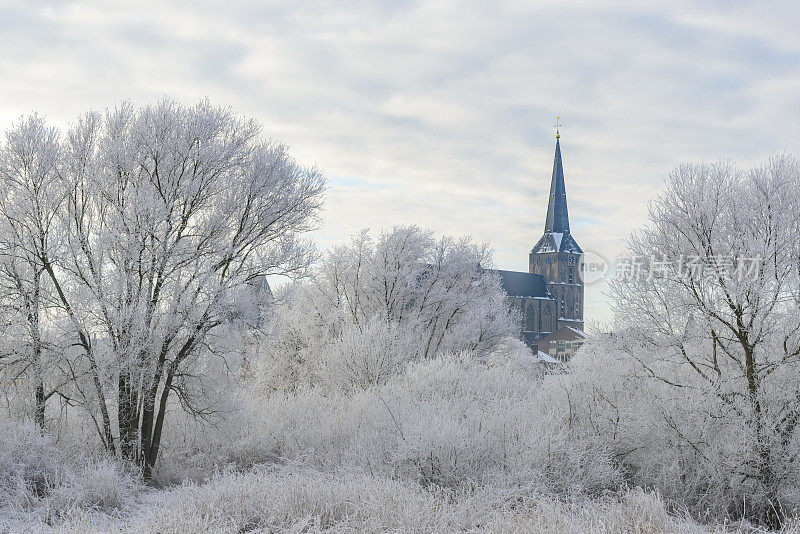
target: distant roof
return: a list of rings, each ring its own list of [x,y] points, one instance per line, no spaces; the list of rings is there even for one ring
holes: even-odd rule
[[[533,298],[542,298],[551,299],[553,298],[542,275],[523,272],[500,270],[495,271],[500,275],[501,280],[501,284],[507,295],[512,297]]]
[[[538,362],[554,364],[555,363],[561,363],[560,361],[554,358],[545,352],[539,350],[537,355],[533,356]]]
[[[539,343],[543,343],[560,340],[569,341],[575,340],[588,339],[588,335],[580,329],[568,326],[563,326],[555,332],[544,337]]]

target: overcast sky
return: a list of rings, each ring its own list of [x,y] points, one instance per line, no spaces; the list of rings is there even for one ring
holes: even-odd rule
[[[799,2],[660,2],[670,7],[646,7],[644,2],[329,2],[41,2],[0,0],[0,121],[3,128],[32,109],[63,126],[88,109],[103,110],[125,99],[141,104],[169,96],[190,104],[205,96],[263,122],[265,135],[287,142],[297,160],[323,168],[330,182],[324,226],[315,236],[322,249],[369,226],[374,231],[409,222],[443,233],[491,241],[499,268],[527,270],[527,253],[542,234],[553,158],[555,116],[561,115],[563,156],[572,232],[581,246],[613,259],[621,251],[624,236],[645,221],[648,200],[659,192],[664,175],[680,162],[729,158],[746,167],[780,151],[798,152],[800,133],[800,8]],[[610,316],[601,284],[586,290],[587,319]]]

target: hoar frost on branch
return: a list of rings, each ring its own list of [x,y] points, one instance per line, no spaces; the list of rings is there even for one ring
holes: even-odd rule
[[[52,295],[41,259],[56,238],[57,229],[56,212],[63,198],[63,189],[60,184],[59,169],[60,149],[57,130],[46,126],[40,117],[32,115],[7,132],[0,156],[0,287],[2,291],[0,303],[4,312],[4,337],[7,343],[0,360],[7,378],[19,386],[28,381],[34,392],[33,417],[41,428],[45,422],[45,404],[70,378],[63,365],[53,354],[61,350],[47,318],[48,310],[52,308]]]
[[[280,143],[261,140],[259,124],[204,101],[190,108],[165,99],[139,110],[126,103],[104,114],[89,113],[80,118],[61,140],[36,117],[25,120],[8,134],[3,150],[4,279],[13,290],[15,265],[24,265],[22,293],[35,294],[26,287],[36,283],[46,287],[41,294],[51,298],[51,320],[74,347],[64,355],[72,380],[62,388],[62,397],[86,407],[106,449],[138,461],[147,475],[155,463],[170,397],[174,394],[188,410],[202,416],[206,408],[190,395],[189,381],[203,378],[192,370],[209,352],[210,334],[237,317],[254,284],[269,274],[303,275],[312,260],[312,247],[296,236],[315,227],[325,184],[320,171],[299,166]],[[31,361],[36,362],[36,329],[30,328]],[[43,310],[43,295],[32,307]],[[22,206],[27,219],[16,216]]]
[[[744,173],[728,163],[681,165],[668,178],[666,191],[650,205],[650,224],[630,237],[628,247],[634,257],[675,259],[692,255],[703,269],[679,271],[675,263],[660,276],[613,282],[611,289],[617,317],[628,352],[634,356],[643,375],[675,389],[675,395],[692,396],[696,412],[676,418],[663,413],[686,446],[695,450],[697,460],[728,479],[723,483],[744,492],[738,504],[730,503],[730,515],[743,515],[776,527],[783,517],[782,497],[798,477],[798,423],[800,419],[800,218],[800,167],[794,158],[781,155]],[[720,257],[742,262],[758,259],[757,272],[741,276],[720,264]],[[730,436],[719,443],[725,450],[711,446],[713,433]],[[708,421],[705,431],[698,426],[700,421]]]
[[[325,383],[346,388],[355,385],[364,387],[380,383],[397,372],[405,361],[430,358],[439,354],[472,351],[478,354],[487,352],[515,335],[516,325],[496,273],[483,269],[491,259],[486,245],[476,245],[468,239],[434,238],[432,234],[415,226],[405,226],[384,232],[374,241],[365,229],[347,244],[334,247],[327,255],[310,283],[294,288],[274,319],[271,338],[265,345],[260,379],[272,388],[292,388],[300,384]]]

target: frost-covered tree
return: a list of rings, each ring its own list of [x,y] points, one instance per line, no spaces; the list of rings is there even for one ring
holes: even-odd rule
[[[696,404],[697,415],[671,420],[675,432],[697,452],[696,461],[723,464],[732,477],[727,483],[748,489],[740,513],[775,526],[782,516],[781,493],[798,471],[800,404],[800,233],[800,168],[795,158],[779,156],[744,173],[728,163],[680,165],[668,178],[666,191],[650,205],[650,224],[629,238],[629,255],[640,268],[612,284],[618,322],[628,328],[627,347],[647,375],[684,393],[703,393],[706,402]],[[694,425],[709,414],[714,425],[740,437],[727,453],[714,454],[707,435]]]
[[[58,131],[47,126],[42,118],[34,114],[23,119],[6,132],[0,151],[0,283],[2,301],[5,344],[0,364],[9,382],[3,385],[24,386],[33,390],[33,416],[38,425],[43,428],[45,423],[45,406],[48,399],[59,391],[64,384],[64,374],[59,372],[61,365],[54,356],[53,345],[56,339],[48,339],[47,309],[50,303],[50,288],[42,258],[58,238],[56,214],[64,203],[64,192],[59,175],[60,151]]]
[[[204,101],[191,107],[165,100],[138,110],[126,103],[104,114],[88,113],[76,122],[59,145],[52,134],[51,176],[41,178],[43,194],[36,184],[17,186],[11,171],[3,176],[8,193],[6,197],[6,235],[13,235],[18,218],[8,214],[23,212],[37,230],[27,250],[31,284],[43,277],[52,290],[57,316],[53,320],[71,340],[71,388],[95,423],[106,449],[139,462],[147,476],[156,462],[169,403],[176,398],[184,409],[200,417],[208,415],[208,396],[201,386],[207,358],[217,353],[212,347],[215,331],[241,320],[254,283],[269,275],[301,275],[313,259],[311,245],[297,236],[314,227],[321,207],[324,179],[318,170],[299,166],[280,143],[261,140],[259,124]],[[60,239],[49,243],[41,237],[43,219]],[[45,198],[41,216],[36,210],[39,197]]]
[[[266,346],[266,360],[273,369],[269,374],[279,387],[305,382],[324,381],[346,386],[378,384],[396,372],[399,365],[409,360],[430,358],[438,354],[469,350],[478,353],[488,351],[514,334],[514,320],[496,273],[481,268],[491,262],[487,246],[473,244],[469,239],[435,238],[432,233],[411,225],[383,232],[374,242],[365,229],[349,243],[332,248],[316,271],[311,282],[292,289],[273,324],[275,334]]]

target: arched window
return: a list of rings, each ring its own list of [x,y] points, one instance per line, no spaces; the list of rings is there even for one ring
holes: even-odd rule
[[[526,311],[526,315],[525,328],[528,331],[533,331],[534,329],[535,318],[535,314],[533,306],[529,306]]]
[[[575,319],[575,291],[571,288],[564,292],[565,301],[566,305],[566,315],[563,317]]]
[[[560,307],[561,305],[560,311],[561,315],[559,315],[563,318],[565,318],[565,299],[564,295],[561,296],[561,300]]]
[[[540,328],[540,331],[548,331],[548,332],[552,331],[551,309],[549,304],[544,306],[543,310],[544,320],[544,328]]]

